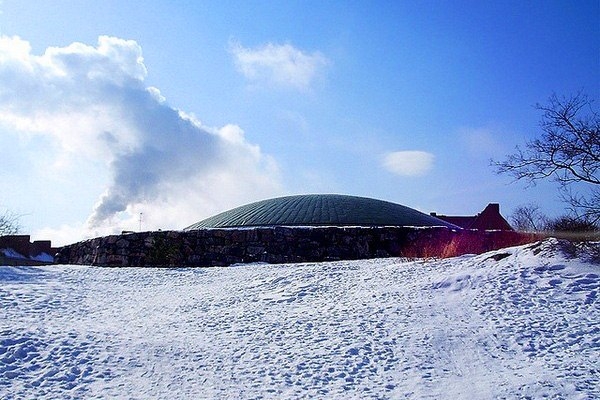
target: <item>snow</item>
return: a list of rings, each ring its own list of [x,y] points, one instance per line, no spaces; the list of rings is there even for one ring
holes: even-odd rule
[[[36,261],[52,263],[54,261],[54,257],[44,252],[41,253],[35,256],[31,257],[31,259]]]
[[[27,259],[27,257],[26,257],[14,250],[10,248],[5,248],[7,249],[0,249],[0,253],[7,257],[18,259]]]
[[[0,267],[0,398],[109,398],[138,399],[237,398],[246,399],[312,398],[353,399],[408,398],[443,399],[552,398],[588,399],[600,397],[600,314],[598,298],[600,267],[582,257],[569,258],[560,253],[557,240],[548,240],[539,245],[521,246],[480,255],[441,260],[386,259],[279,265],[255,264],[224,268],[192,269],[105,268],[76,266]]]
[[[44,252],[32,257],[27,257],[10,248],[6,248],[4,249],[0,249],[0,255],[4,255],[6,257],[19,260],[25,261],[29,260],[30,261],[35,261],[51,263],[54,261],[54,257]]]

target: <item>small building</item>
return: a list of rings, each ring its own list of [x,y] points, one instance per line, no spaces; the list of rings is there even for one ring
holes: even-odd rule
[[[40,240],[31,242],[30,235],[8,235],[6,236],[0,236],[0,263],[12,265],[32,265],[52,263],[54,260],[54,255],[57,251],[57,248],[52,247],[50,240]]]
[[[454,216],[440,215],[434,212],[430,213],[430,215],[437,218],[465,229],[482,230],[490,230],[513,231],[513,229],[504,217],[500,213],[500,207],[498,203],[489,203],[483,211],[474,216]]]

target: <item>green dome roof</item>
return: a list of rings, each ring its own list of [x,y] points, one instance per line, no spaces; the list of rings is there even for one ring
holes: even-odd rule
[[[262,226],[414,226],[418,227],[429,226],[444,226],[456,228],[456,226],[408,207],[390,202],[368,198],[344,195],[319,194],[290,196],[265,200],[249,204],[229,210],[189,226],[185,230],[212,228],[253,227]]]

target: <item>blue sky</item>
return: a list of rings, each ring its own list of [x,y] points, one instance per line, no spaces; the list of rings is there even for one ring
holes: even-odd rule
[[[223,210],[255,200],[295,193],[344,193],[388,200],[429,212],[470,215],[482,210],[488,202],[499,202],[506,216],[518,205],[535,202],[550,216],[565,212],[554,185],[542,183],[532,188],[495,174],[489,158],[499,159],[538,134],[539,113],[533,106],[544,101],[553,93],[569,95],[583,89],[591,98],[600,99],[600,8],[598,1],[189,1],[53,1],[3,0],[0,5],[0,146],[5,149],[0,167],[0,178],[5,188],[0,195],[0,208],[20,213],[24,232],[62,244],[91,236],[139,228],[139,212],[145,229],[178,229]]]

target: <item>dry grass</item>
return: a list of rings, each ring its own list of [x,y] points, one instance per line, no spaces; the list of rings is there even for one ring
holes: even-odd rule
[[[402,253],[403,257],[414,258],[422,258],[433,259],[454,257],[466,254],[480,254],[489,251],[530,243],[540,240],[542,237],[536,234],[528,234],[513,232],[489,232],[465,231],[463,232],[448,232],[436,236],[419,238],[405,247]]]

